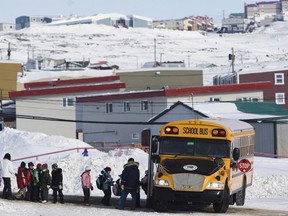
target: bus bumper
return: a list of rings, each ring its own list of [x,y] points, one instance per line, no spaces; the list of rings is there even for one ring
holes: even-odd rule
[[[159,200],[168,201],[183,202],[187,202],[208,203],[220,203],[223,198],[223,191],[221,190],[208,190],[201,192],[192,192],[174,191],[170,188],[166,188],[154,187],[153,195],[154,199]]]

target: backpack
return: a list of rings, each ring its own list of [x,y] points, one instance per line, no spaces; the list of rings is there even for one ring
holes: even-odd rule
[[[96,180],[96,185],[99,190],[103,190],[103,184],[106,180],[107,179],[103,176],[105,175],[99,175]]]
[[[115,183],[113,186],[113,190],[112,190],[114,195],[117,196],[121,196],[121,190],[120,177]]]

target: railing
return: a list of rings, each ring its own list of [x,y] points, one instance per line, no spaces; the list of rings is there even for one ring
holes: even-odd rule
[[[268,157],[283,158],[288,158],[288,156],[278,155],[266,153],[258,152],[254,152],[254,155],[257,156],[264,156]]]
[[[84,149],[90,150],[88,149],[92,150],[107,151],[111,150],[118,149],[136,148],[144,150],[146,153],[148,149],[148,147],[138,146],[112,146],[110,147],[99,147],[95,148],[91,147],[79,147],[68,149],[51,152],[35,155],[25,157],[14,159],[11,161],[16,161],[29,159],[34,158],[35,158],[37,162],[39,158],[40,157],[57,154],[60,153],[72,151],[77,151],[78,153],[81,149],[82,152]]]
[[[146,152],[148,152],[149,147],[139,146],[112,146],[108,147],[99,147],[95,148],[91,147],[79,147],[68,149],[62,150],[46,153],[19,158],[13,160],[11,161],[16,161],[29,159],[34,158],[38,161],[39,157],[57,154],[60,153],[72,151],[77,151],[78,153],[81,149],[82,152],[84,149],[91,150],[107,151],[111,150],[118,149],[136,148],[141,149]],[[257,156],[262,156],[278,158],[288,158],[288,156],[277,155],[273,154],[257,152],[254,152],[254,155]]]

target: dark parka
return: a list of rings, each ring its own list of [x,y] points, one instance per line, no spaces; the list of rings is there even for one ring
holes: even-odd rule
[[[40,187],[42,188],[46,188],[44,187],[48,188],[51,183],[51,176],[48,169],[44,169],[41,174],[40,181]]]
[[[51,175],[52,173],[52,177],[51,188],[54,189],[59,189],[60,184],[63,188],[63,180],[62,169],[60,168],[55,169],[57,170],[52,170]]]
[[[124,165],[124,170],[122,171],[121,178],[121,185],[124,185],[125,190],[137,190],[140,184],[139,185],[139,180],[140,176],[139,169],[138,170],[139,163],[137,162],[131,161]]]

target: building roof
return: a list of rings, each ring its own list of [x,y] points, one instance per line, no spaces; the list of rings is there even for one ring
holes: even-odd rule
[[[288,110],[284,108],[283,107],[271,102],[260,102],[262,103],[256,102],[242,102],[238,101],[234,103],[237,106],[238,110],[246,113],[250,113],[266,115],[273,115],[284,116],[288,116]]]
[[[267,69],[265,70],[259,70],[243,71],[238,72],[238,75],[252,74],[261,73],[288,73],[288,69],[277,69],[275,70]]]
[[[114,100],[144,98],[170,96],[176,96],[196,94],[202,94],[221,93],[225,93],[244,91],[254,91],[272,88],[272,82],[256,82],[254,83],[233,84],[229,85],[209,86],[192,87],[186,88],[163,89],[159,90],[151,90],[139,91],[115,93],[108,94],[83,97],[77,97],[76,101],[81,103],[82,102],[92,102],[109,101]]]
[[[253,104],[255,104],[255,109],[257,109],[260,111],[257,113],[250,113],[247,108],[246,112],[240,110],[236,104],[231,102],[208,102],[198,103],[192,104],[191,101],[183,102],[178,101],[172,106],[166,109],[162,112],[150,119],[149,122],[153,122],[173,109],[178,106],[183,106],[187,108],[187,110],[191,110],[191,112],[195,112],[204,117],[215,118],[225,118],[229,119],[248,120],[272,120],[283,119],[284,115],[286,117],[288,116],[286,115],[271,114],[271,111],[269,114],[265,114],[265,106],[270,103],[262,102],[257,102],[253,103],[245,102],[242,103],[242,109],[247,106],[248,107],[253,107]],[[275,104],[275,107],[279,106]]]
[[[118,89],[125,88],[125,83],[121,82],[119,83],[113,83],[105,84],[77,86],[66,87],[54,88],[50,88],[31,90],[17,91],[13,92],[9,92],[9,96],[12,100],[12,98],[27,97],[41,96],[46,95],[53,95],[68,94],[72,94],[99,91],[104,91]]]
[[[210,117],[204,114],[200,112],[202,111],[193,110],[193,108],[192,107],[187,105],[188,104],[183,103],[180,101],[177,102],[173,104],[173,105],[166,109],[162,112],[158,114],[150,119],[149,120],[148,122],[154,122],[158,119],[163,116],[167,113],[175,108],[175,107],[181,105],[179,106],[183,106],[185,107],[189,110],[191,110],[191,113],[193,111],[204,117]]]
[[[93,84],[101,82],[110,82],[120,80],[119,76],[108,76],[104,77],[99,77],[89,78],[77,79],[63,80],[49,81],[39,82],[25,83],[24,85],[25,89],[47,87],[54,87],[61,86],[74,85],[85,84],[89,84],[93,83]]]

